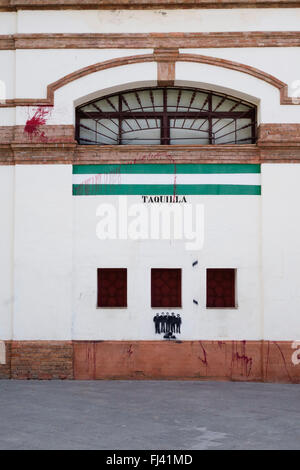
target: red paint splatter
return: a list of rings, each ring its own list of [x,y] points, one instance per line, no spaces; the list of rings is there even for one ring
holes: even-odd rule
[[[246,353],[246,341],[242,341],[242,354],[241,354],[237,351],[232,353],[232,366],[235,361],[236,363],[241,365],[242,370],[242,374],[245,374],[248,378],[249,376],[252,368],[253,360],[252,358],[247,356]]]
[[[27,120],[24,128],[24,132],[28,134],[31,138],[34,137],[40,137],[41,139],[45,139],[46,137],[44,133],[40,128],[42,126],[46,124],[47,118],[50,112],[50,109],[45,107],[39,107],[36,111],[32,117]]]
[[[131,344],[128,349],[127,352],[127,353],[130,358],[133,353],[133,349],[132,344]]]
[[[208,364],[207,357],[207,353],[201,341],[199,341],[199,343],[203,353],[203,357],[202,359],[199,355],[198,357],[204,366],[205,365],[207,368]]]
[[[152,161],[169,159],[173,164],[174,162],[174,160],[171,154],[162,152],[152,152],[150,153],[144,154],[140,157],[134,159],[130,161],[127,162],[130,164],[134,164],[138,163],[142,161]]]

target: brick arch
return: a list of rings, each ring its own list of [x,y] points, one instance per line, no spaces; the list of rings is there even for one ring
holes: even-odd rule
[[[201,55],[195,54],[179,54],[178,61],[183,62],[191,62],[211,65],[214,66],[221,67],[247,74],[265,82],[278,89],[280,94],[280,105],[289,105],[300,104],[300,98],[293,98],[288,96],[288,85],[275,77],[274,76],[254,67],[250,66],[237,62],[224,59]]]
[[[171,66],[178,62],[190,62],[206,64],[213,66],[225,68],[247,74],[265,82],[279,90],[280,96],[280,105],[300,105],[300,98],[288,97],[288,85],[275,77],[259,69],[237,62],[203,55],[179,53],[178,50],[170,49],[161,50],[157,49],[153,54],[146,54],[112,59],[91,65],[78,70],[67,75],[52,83],[47,86],[47,98],[37,99],[20,99],[8,100],[4,103],[0,104],[0,107],[29,106],[54,106],[54,94],[56,90],[80,78],[99,71],[111,68],[140,63],[151,62],[164,63]]]

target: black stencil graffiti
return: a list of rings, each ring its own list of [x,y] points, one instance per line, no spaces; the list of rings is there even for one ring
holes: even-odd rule
[[[164,339],[176,339],[174,333],[181,333],[181,329],[182,319],[180,314],[175,315],[173,311],[170,315],[169,312],[162,312],[161,314],[157,313],[154,317],[153,320],[155,328],[155,333],[158,334],[164,333]]]

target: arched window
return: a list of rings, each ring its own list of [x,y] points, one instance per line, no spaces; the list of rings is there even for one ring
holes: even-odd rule
[[[171,88],[154,88],[131,90],[107,96],[80,106],[76,109],[76,137],[79,144],[86,145],[174,145],[245,144],[255,143],[256,137],[256,106],[245,101],[223,94],[198,89],[173,87]]]

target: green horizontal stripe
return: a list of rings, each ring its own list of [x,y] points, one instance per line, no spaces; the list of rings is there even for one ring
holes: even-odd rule
[[[174,185],[138,185],[134,184],[112,185],[73,185],[73,195],[174,195]],[[183,185],[175,185],[175,194],[178,195],[261,195],[261,185],[237,185],[219,184],[204,185]]]
[[[73,174],[108,174],[112,173],[123,174],[172,174],[176,173],[181,174],[189,174],[196,173],[209,174],[214,173],[218,174],[247,173],[260,173],[260,164],[175,164],[118,164],[120,165],[112,164],[100,164],[98,165],[73,165]]]

